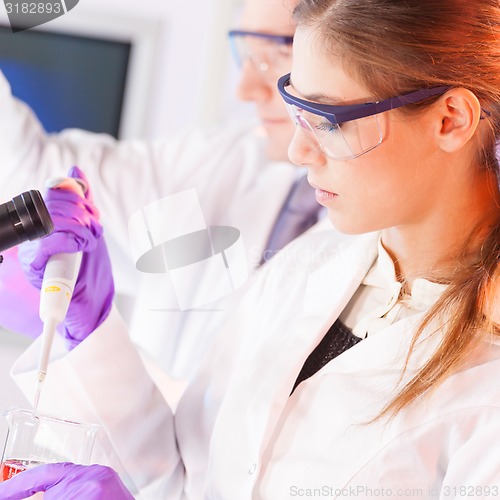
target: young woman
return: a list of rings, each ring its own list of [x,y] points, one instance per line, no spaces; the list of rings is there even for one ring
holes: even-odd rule
[[[301,0],[294,13],[297,24],[292,73],[279,80],[279,88],[297,128],[289,153],[294,162],[309,167],[309,180],[337,229],[359,235],[335,247],[328,232],[304,237],[275,259],[242,304],[182,400],[174,419],[148,384],[113,310],[96,330],[65,356],[61,367],[51,366],[54,387],[66,380],[68,390],[78,381],[78,392],[69,390],[63,403],[49,407],[61,411],[75,398],[75,416],[99,420],[119,461],[108,452],[107,462],[135,477],[135,485],[162,485],[151,498],[283,499],[296,497],[359,498],[483,498],[500,496],[500,394],[497,383],[500,372],[499,292],[500,224],[499,166],[494,152],[500,124],[500,5],[497,0]],[[5,483],[4,489],[27,487],[48,472],[42,467]],[[58,468],[59,488],[94,474],[88,469],[69,466],[73,478]],[[62,377],[68,367],[75,382]],[[113,365],[115,354],[124,367]]]

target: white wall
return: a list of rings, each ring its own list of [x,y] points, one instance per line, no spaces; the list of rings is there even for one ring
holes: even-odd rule
[[[233,78],[231,57],[226,34],[234,19],[235,5],[239,4],[241,0],[194,0],[182,2],[175,0],[81,0],[75,9],[65,16],[78,16],[78,11],[95,13],[99,12],[113,16],[136,18],[157,21],[159,26],[155,59],[155,65],[152,76],[150,99],[146,104],[148,119],[146,129],[146,137],[164,136],[190,124],[210,124],[217,123],[234,114],[233,92],[228,90],[227,81]]]
[[[15,360],[19,355],[30,343],[30,339],[10,332],[5,331],[0,329],[0,450],[2,449],[7,428],[6,422],[1,413],[10,408],[16,407],[25,408],[30,408],[29,402],[24,397],[12,381],[9,374],[10,368]]]
[[[154,63],[149,82],[148,97],[142,104],[147,120],[144,137],[152,138],[174,133],[178,129],[191,124],[213,124],[229,118],[250,114],[248,106],[240,106],[233,100],[234,72],[226,33],[233,25],[236,9],[243,0],[194,0],[183,2],[175,0],[81,0],[76,7],[63,16],[37,28],[59,30],[70,29],[81,20],[91,28],[106,19],[116,20],[116,25],[121,26],[129,22],[137,25],[142,21],[154,23],[157,28],[154,51]],[[3,3],[0,7],[0,22],[9,23]]]
[[[99,0],[81,0],[75,9],[65,16],[78,15],[78,10],[100,12],[112,15],[156,20],[159,24],[159,29],[155,65],[151,85],[151,98],[147,104],[148,111],[147,137],[155,137],[175,132],[178,128],[193,123],[218,120],[218,116],[209,116],[199,107],[208,89],[218,88],[217,81],[224,81],[230,55],[225,38],[231,16],[233,0],[200,0],[181,2],[177,0]],[[218,92],[210,98],[216,103],[222,97]]]

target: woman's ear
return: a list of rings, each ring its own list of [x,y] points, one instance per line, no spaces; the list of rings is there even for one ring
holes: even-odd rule
[[[439,100],[440,105],[436,109],[438,115],[435,117],[440,119],[440,125],[438,128],[438,142],[442,150],[448,152],[454,152],[461,149],[474,135],[478,126],[481,114],[481,109],[479,101],[475,95],[469,90],[462,88],[456,88],[449,91]]]

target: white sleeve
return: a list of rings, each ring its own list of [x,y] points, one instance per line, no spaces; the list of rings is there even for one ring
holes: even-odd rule
[[[484,498],[500,498],[500,468],[499,464],[500,446],[498,439],[500,432],[500,408],[493,406],[480,408],[477,414],[473,413],[473,417],[468,419],[466,415],[461,419],[466,430],[462,430],[462,434],[456,433],[453,437],[464,441],[453,454],[446,470],[438,498],[442,500],[449,499],[458,499],[467,497]],[[452,437],[448,440],[453,442]]]
[[[184,468],[177,448],[172,411],[149,376],[135,348],[128,338],[126,327],[117,312],[113,309],[106,321],[90,336],[69,354],[56,345],[40,400],[40,411],[83,422],[96,423],[101,426],[93,456],[95,462],[112,466],[119,473],[129,489],[140,498],[151,499],[167,498],[172,499],[182,498],[184,478]],[[14,378],[29,400],[33,401],[36,379],[35,375],[39,343],[35,342],[15,364],[12,371]]]
[[[0,71],[0,155],[1,165],[0,199],[15,196],[21,190],[42,188],[46,180],[51,176],[65,175],[72,165],[78,165],[89,178],[97,205],[105,213],[110,203],[119,203],[127,214],[155,200],[155,193],[164,196],[180,190],[195,187],[200,189],[211,183],[211,191],[228,176],[230,183],[226,187],[229,194],[244,176],[251,177],[244,182],[251,182],[256,174],[266,163],[257,138],[247,124],[206,128],[185,128],[171,137],[148,141],[142,140],[116,140],[112,136],[75,129],[67,129],[59,133],[47,133],[30,108],[12,95],[9,83]],[[214,194],[214,200],[218,201],[218,196]]]
[[[167,141],[148,142],[142,141],[118,141],[106,134],[98,134],[75,129],[69,129],[57,134],[47,134],[35,115],[27,105],[12,96],[9,84],[0,72],[0,160],[2,165],[0,181],[0,199],[5,201],[28,189],[38,189],[43,192],[46,180],[55,176],[64,176],[72,166],[77,165],[83,170],[89,179],[95,200],[108,233],[124,247],[128,248],[128,235],[127,226],[128,218],[135,210],[156,199],[164,187],[175,183],[174,176],[160,175],[170,162],[169,157],[171,150],[177,147]]]
[[[76,348],[68,353],[61,338],[56,336],[39,405],[40,411],[83,423],[96,423],[101,426],[92,457],[94,462],[114,467],[136,498],[145,500],[202,498],[210,459],[209,452],[213,427],[233,369],[238,364],[243,339],[251,333],[246,316],[253,303],[250,292],[237,310],[230,318],[179,402],[175,417],[164,396],[171,394],[171,382],[166,380],[166,387],[161,387],[161,377],[152,379],[139,353],[128,337],[125,324],[114,308],[104,323]],[[38,338],[16,362],[12,369],[12,376],[29,401],[33,401],[36,385],[36,372],[40,343]]]
[[[72,166],[76,165],[82,169],[89,180],[96,205],[99,209],[112,262],[121,271],[115,274],[117,291],[134,294],[139,277],[130,253],[128,223],[130,216],[152,203],[168,195],[189,189],[196,190],[208,220],[239,197],[237,187],[244,191],[264,164],[254,135],[250,133],[248,126],[187,129],[180,131],[173,137],[153,141],[133,140],[122,141],[105,134],[99,134],[72,129],[49,135],[28,106],[12,96],[9,83],[0,71],[0,202],[8,200],[24,191],[38,188],[43,194],[45,181],[53,176],[65,176]]]
[[[128,221],[131,215],[165,196],[188,189],[195,189],[207,217],[230,205],[255,182],[255,177],[267,164],[257,138],[248,124],[180,130],[174,137],[162,138],[153,141],[135,140],[117,140],[110,136],[72,129],[49,135],[28,106],[12,96],[9,83],[0,71],[0,200],[5,201],[29,189],[43,190],[46,180],[52,177],[65,175],[72,166],[76,165],[82,169],[89,180],[95,202],[100,212],[107,239],[111,239],[116,247],[129,254]]]
[[[126,326],[114,307],[106,320],[85,341],[68,353],[61,338],[56,336],[39,407],[41,411],[81,422],[99,424],[102,429],[96,442],[94,461],[111,466],[118,471],[127,486],[138,498],[150,500],[192,498],[203,498],[206,476],[211,459],[210,452],[213,429],[233,371],[240,365],[255,337],[255,324],[251,320],[255,315],[255,308],[262,296],[262,288],[270,284],[265,281],[266,273],[256,272],[254,282],[231,315],[182,396],[174,415],[164,396],[171,395],[172,387],[162,387],[162,377],[151,378],[151,373],[127,333]],[[36,384],[36,373],[40,344],[38,338],[16,362],[12,370],[13,377],[29,401],[33,401]]]

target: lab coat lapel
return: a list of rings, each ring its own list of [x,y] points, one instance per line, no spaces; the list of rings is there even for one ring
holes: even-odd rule
[[[428,335],[434,331],[432,327],[424,332],[405,368],[407,354],[415,332],[426,313],[422,312],[403,319],[367,338],[328,363],[318,372],[299,386],[290,399],[287,409],[285,436],[291,434],[295,436],[298,448],[305,454],[310,453],[314,456],[314,449],[325,440],[321,433],[308,435],[302,429],[301,415],[309,411],[315,415],[321,410],[328,422],[330,444],[342,450],[341,455],[333,454],[335,486],[339,488],[348,488],[356,474],[366,466],[368,457],[373,457],[401,431],[400,425],[412,425],[426,410],[426,399],[406,411],[394,422],[390,421],[377,428],[361,425],[355,433],[350,431],[353,425],[371,421],[417,373],[434,352],[441,338],[440,334]],[[317,474],[318,482],[329,475],[328,467],[321,470],[311,471],[311,475]],[[341,412],[334,410],[340,400],[344,408]],[[283,443],[273,444],[279,450]],[[318,423],[319,428],[325,427]]]
[[[308,243],[297,246],[299,253],[313,251],[322,258],[312,265],[312,271],[305,274],[303,266],[292,267],[289,274],[285,263],[289,287],[282,297],[283,307],[267,308],[252,321],[241,356],[220,409],[212,437],[208,478],[214,493],[222,482],[219,478],[227,477],[227,467],[230,462],[235,491],[224,491],[228,498],[250,497],[265,451],[288,401],[291,390],[305,360],[340,313],[363,278],[376,256],[378,235],[366,235],[340,243],[347,248],[339,252],[333,250],[327,234],[316,233],[302,240]],[[264,281],[260,292],[265,300],[276,291],[267,289],[274,282],[271,276],[271,284]],[[279,265],[279,260],[267,270],[268,274]],[[229,439],[232,443],[227,447],[220,445]],[[239,450],[237,454],[227,452],[235,449]]]
[[[364,340],[332,360],[314,375],[300,384],[286,403],[265,450],[264,468],[259,479],[259,491],[265,491],[270,498],[276,498],[283,484],[308,484],[312,485],[329,484],[336,489],[348,488],[359,471],[401,432],[401,427],[385,421],[380,425],[367,425],[395,395],[406,356],[406,351],[416,324],[424,313],[405,319]],[[432,350],[428,344],[423,344],[421,355],[429,356]],[[417,363],[412,363],[406,376],[414,376]],[[410,409],[410,422],[415,420],[415,409]]]
[[[317,269],[308,277],[302,311],[302,318],[315,318],[319,320],[323,319],[324,323],[329,327],[336,320],[351,298],[372,265],[377,255],[377,245],[380,235],[376,233],[370,233],[357,239],[343,241],[336,247],[334,256]]]
[[[399,321],[359,343],[359,348],[353,352],[347,352],[332,365],[332,370],[339,373],[352,373],[361,369],[367,371],[371,370],[375,371],[389,368],[401,373],[405,365],[408,352],[414,336],[426,313],[420,312]],[[442,339],[441,333],[431,334],[439,330],[438,326],[436,322],[429,325],[419,338],[410,357],[406,366],[407,375],[421,368],[435,350]]]
[[[256,456],[261,455],[273,433],[289,397],[292,387],[306,358],[322,338],[346,305],[375,259],[377,252],[378,234],[369,234],[354,240],[343,242],[333,258],[329,258],[308,277],[301,304],[297,304],[298,309],[302,306],[302,311],[291,323],[284,320],[283,327],[275,337],[265,339],[262,344],[262,348],[251,357],[250,362],[254,376],[250,383],[253,388],[253,400],[244,417],[247,421],[244,427],[251,431],[249,437]]]

